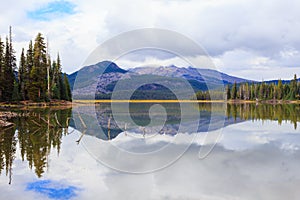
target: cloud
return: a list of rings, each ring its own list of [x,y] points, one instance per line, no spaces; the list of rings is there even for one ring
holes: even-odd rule
[[[233,0],[221,0],[201,1],[195,0],[183,1],[163,1],[159,0],[145,1],[137,1],[133,0],[125,1],[117,0],[107,1],[85,0],[87,1],[72,0],[66,1],[34,0],[22,1],[13,0],[1,3],[2,12],[0,14],[0,33],[2,37],[7,34],[8,26],[12,24],[15,35],[14,40],[19,57],[21,45],[34,37],[38,32],[42,32],[49,38],[52,57],[59,51],[61,55],[65,72],[72,72],[80,68],[90,53],[100,44],[114,36],[133,29],[156,27],[176,31],[192,39],[204,48],[216,63],[217,67],[233,75],[248,77],[248,73],[251,79],[260,80],[262,74],[260,69],[275,69],[273,74],[269,71],[264,75],[264,79],[277,78],[279,71],[286,71],[286,79],[290,76],[291,72],[299,69],[300,36],[300,14],[298,10],[300,2],[296,0],[292,0],[287,2],[267,0],[262,1],[256,0],[247,0],[243,1]],[[174,46],[179,41],[174,41]],[[246,62],[243,58],[247,55]],[[14,5],[12,13],[11,5]]]
[[[221,55],[212,58],[216,66],[223,72],[250,79],[259,81],[273,79],[292,79],[294,74],[300,70],[300,51],[293,49],[283,49],[272,56],[264,56],[255,51],[246,50],[240,49],[236,49],[232,51],[228,51]]]

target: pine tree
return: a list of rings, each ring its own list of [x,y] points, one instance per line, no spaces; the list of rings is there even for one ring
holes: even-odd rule
[[[2,41],[0,36],[0,101],[4,100],[3,99],[4,83],[4,51],[5,47],[3,42]]]
[[[26,99],[25,84],[26,80],[25,82],[26,76],[26,59],[24,53],[24,48],[22,48],[22,51],[20,59],[19,71],[18,75],[19,83],[19,93],[21,97],[22,100],[25,100]]]
[[[29,45],[26,56],[26,61],[24,81],[25,93],[25,100],[28,100],[29,98],[29,91],[32,93],[31,88],[32,90],[30,76],[32,68],[33,68],[33,47],[32,42],[30,39]]]
[[[263,81],[260,85],[259,94],[259,99],[265,99],[265,84]]]
[[[243,100],[244,98],[244,85],[242,84],[241,86],[240,84],[239,91],[238,95],[239,99]]]
[[[39,93],[40,89],[38,73],[37,67],[33,66],[30,72],[30,74],[29,78],[31,81],[30,85],[29,86],[28,94],[29,100],[36,101],[40,101],[40,95]]]
[[[14,51],[12,47],[11,40],[11,32],[10,30],[10,35],[9,37],[10,39],[6,38],[6,46],[4,64],[4,70],[3,70],[5,78],[4,79],[3,101],[11,101],[14,87],[14,83],[15,79],[14,71],[16,67],[15,61],[16,61],[14,54]]]
[[[11,90],[11,92],[9,94],[8,99],[9,101],[14,100],[13,97],[13,93],[16,82],[15,72],[17,67],[16,63],[16,59],[15,52],[13,48],[12,39],[12,28],[10,25],[9,30],[9,65],[7,68],[7,74],[4,75],[6,75],[6,79],[8,79],[8,84],[7,89]]]
[[[283,86],[282,81],[280,78],[278,81],[277,91],[278,89],[277,94],[277,98],[281,100],[282,98],[283,100]]]
[[[53,100],[54,99],[60,99],[60,89],[59,76],[55,75],[57,74],[57,66],[56,61],[53,61],[52,64],[52,70],[51,70],[53,75],[52,76],[51,92]]]
[[[60,92],[60,98],[61,100],[65,100],[66,98],[66,86],[65,86],[62,74],[60,74],[59,78]]]
[[[299,101],[300,99],[300,81],[298,81],[297,86],[297,92],[296,97]]]
[[[26,54],[23,48],[20,58],[18,73],[18,78],[15,77],[16,63],[15,51],[14,51],[12,43],[12,30],[10,26],[9,31],[9,37],[6,37],[6,43],[4,44],[0,38],[0,101],[22,100],[45,101],[52,99],[50,98],[71,100],[71,92],[67,76],[62,74],[61,63],[59,55],[57,56],[57,60],[51,64],[51,59],[44,41],[42,34],[40,33],[36,36],[34,46],[31,40]]]
[[[65,88],[66,96],[65,100],[70,101],[72,100],[72,96],[70,86],[69,81],[67,77],[66,73],[64,73],[64,84]]]
[[[255,95],[255,86],[253,82],[252,82],[250,90],[250,99],[252,100],[256,98]]]
[[[18,84],[17,80],[14,81],[14,86],[12,96],[12,100],[15,101],[19,101],[21,99],[19,91],[19,82]]]
[[[231,97],[232,99],[236,99],[237,97],[237,85],[235,81],[232,88],[232,92]]]
[[[273,90],[274,92],[273,97],[274,101],[276,99],[278,99],[278,89],[276,85],[277,84],[273,84]]]
[[[294,100],[296,98],[297,90],[297,77],[295,73],[294,78],[295,79],[291,80],[290,85],[290,89],[289,98],[290,100]]]
[[[226,96],[227,100],[231,99],[231,92],[230,87],[228,84],[226,87]]]
[[[47,62],[47,96],[48,100],[50,100],[52,96],[51,91],[51,60],[50,55],[48,51],[49,50],[48,47],[48,40],[47,43],[47,48],[46,46],[47,50],[46,54]]]
[[[259,98],[260,84],[255,84],[255,99],[258,100]]]
[[[61,72],[61,63],[59,54],[58,53],[56,61],[53,61],[52,67],[52,71],[51,69],[53,75],[52,78],[51,90],[52,92],[52,98],[57,99],[61,99],[63,94],[62,87],[63,82]]]
[[[248,82],[245,83],[244,92],[244,98],[245,100],[249,100],[250,98],[250,94],[251,96]]]
[[[31,80],[32,78],[32,83],[34,86],[29,93],[31,94],[30,100],[41,101],[46,101],[47,99],[47,63],[46,46],[44,40],[41,33],[38,33],[37,38],[36,36],[33,52],[33,68],[31,69],[30,76]]]
[[[284,84],[283,87],[283,99],[285,100],[289,99],[290,89],[289,85],[288,84]]]

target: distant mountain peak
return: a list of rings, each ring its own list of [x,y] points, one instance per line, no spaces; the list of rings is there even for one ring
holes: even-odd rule
[[[93,72],[93,71],[98,73],[107,73],[114,72],[125,73],[128,71],[121,68],[116,64],[114,62],[108,61],[102,61],[95,64],[91,65],[85,67],[78,71],[81,72],[81,71],[85,72],[85,70],[88,70],[89,72]]]
[[[76,87],[75,92],[73,89],[73,94],[85,95],[86,94],[95,95],[95,88],[99,94],[108,94],[112,92],[116,83],[121,80],[125,82],[122,83],[130,88],[134,82],[135,79],[144,80],[159,80],[171,83],[178,84],[178,87],[182,87],[183,92],[186,88],[179,82],[183,80],[188,81],[195,90],[206,90],[209,88],[218,88],[225,84],[239,83],[252,81],[225,74],[213,69],[206,69],[196,68],[191,66],[187,67],[179,67],[175,65],[161,66],[147,66],[132,68],[128,70],[125,70],[119,67],[116,63],[109,61],[103,61],[95,64],[84,67],[78,71],[68,76],[72,90],[76,79]],[[155,88],[160,91],[154,84],[145,86],[142,90],[146,88],[152,90]]]

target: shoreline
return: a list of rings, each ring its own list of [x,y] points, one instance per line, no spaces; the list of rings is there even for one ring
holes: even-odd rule
[[[266,104],[276,105],[281,104],[300,104],[300,100],[227,100],[229,101],[224,101],[230,104],[234,104],[249,103]]]
[[[71,103],[74,105],[83,105],[99,103],[222,103],[237,104],[248,103],[271,104],[300,104],[300,100],[258,100],[260,101],[252,100],[110,100],[104,99],[106,100],[75,100]]]
[[[103,103],[216,103],[239,104],[269,104],[273,105],[282,104],[300,104],[300,100],[257,100],[259,101],[253,100],[109,100],[105,99],[103,100],[74,100],[73,102],[62,100],[53,100],[49,102],[33,102],[29,101],[11,102],[0,102],[0,109],[19,108],[29,107],[32,108],[53,108],[57,107],[62,108],[70,108],[74,106],[88,105],[92,104]]]
[[[69,101],[61,100],[53,100],[49,102],[35,102],[29,101],[11,102],[0,102],[0,108],[4,109],[13,108],[19,108],[28,107],[32,108],[37,107],[37,108],[50,107],[72,107],[73,103]]]

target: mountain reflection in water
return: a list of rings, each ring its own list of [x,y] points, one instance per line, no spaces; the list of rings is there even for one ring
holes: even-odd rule
[[[84,133],[77,139],[77,143],[80,143],[80,139],[86,135],[94,136],[103,140],[109,140],[118,136],[124,129],[137,134],[147,134],[156,129],[156,124],[146,129],[141,128],[150,123],[149,109],[155,104],[149,103],[133,103],[129,105],[130,115],[135,124],[130,124],[128,120],[122,117],[126,111],[121,103],[115,107],[115,113],[112,113],[111,104],[107,103],[96,104],[92,110],[89,106],[83,106],[80,116],[88,128],[84,128],[76,112],[72,114],[72,109],[45,109],[15,110],[15,112],[24,113],[24,117],[19,117],[12,120],[15,126],[5,129],[0,130],[0,174],[8,176],[8,183],[12,183],[13,169],[13,164],[18,153],[23,161],[27,161],[29,169],[33,169],[38,178],[42,177],[49,166],[48,157],[51,151],[56,151],[59,155],[63,136],[69,135],[68,128],[69,125]],[[154,116],[160,119],[160,115],[167,114],[166,121],[162,129],[158,131],[159,134],[176,135],[180,122],[188,126],[193,123],[198,123],[198,133],[215,130],[245,121],[266,121],[264,120],[275,121],[280,125],[283,121],[290,122],[294,129],[298,129],[297,124],[300,120],[300,106],[296,104],[280,104],[276,105],[262,104],[212,104],[207,103],[203,104],[194,104],[192,108],[199,111],[200,121],[195,121],[193,116],[186,115],[182,120],[180,105],[175,103],[162,103],[165,112],[156,112]],[[116,123],[115,116],[122,120]],[[91,112],[96,110],[96,122],[94,119],[95,113]],[[214,120],[210,117],[214,114]],[[102,131],[98,131],[100,127]]]
[[[297,104],[278,104],[274,105],[268,104],[230,104],[216,103],[212,104],[208,103],[193,104],[193,109],[197,109],[199,111],[199,115],[200,116],[187,115],[181,116],[181,106],[185,106],[185,104],[180,105],[179,103],[163,103],[160,105],[164,107],[165,111],[156,112],[154,118],[163,118],[163,115],[166,115],[166,122],[162,128],[157,131],[155,124],[150,127],[148,126],[151,120],[149,114],[149,109],[156,103],[130,103],[129,108],[130,116],[134,124],[132,124],[125,114],[127,111],[123,105],[123,103],[114,103],[114,113],[112,113],[112,107],[110,103],[99,103],[101,104],[96,104],[94,109],[86,108],[82,111],[80,111],[81,117],[87,125],[88,129],[82,128],[82,123],[77,116],[73,116],[76,123],[72,125],[79,130],[84,130],[84,134],[92,135],[103,140],[109,140],[114,138],[122,132],[127,131],[133,132],[137,134],[143,134],[152,133],[156,131],[160,134],[164,134],[173,135],[177,134],[180,124],[187,126],[197,123],[198,128],[196,132],[205,132],[219,129],[232,124],[250,120],[254,121],[258,120],[262,121],[269,120],[277,121],[279,125],[284,121],[289,121],[297,130],[297,124],[300,120],[300,106]],[[95,113],[92,112],[96,112],[96,121],[94,117]],[[199,117],[199,122],[195,119]],[[147,126],[146,129],[142,127]],[[187,132],[190,133],[196,133],[194,132]],[[115,120],[116,117],[118,121]]]

